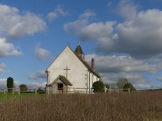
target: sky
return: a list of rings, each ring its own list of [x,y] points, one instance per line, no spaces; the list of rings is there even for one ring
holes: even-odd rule
[[[68,45],[73,49],[80,43],[86,55],[86,61],[89,62],[93,56],[96,62],[96,69],[102,76],[104,83],[114,84],[120,78],[126,78],[138,89],[155,89],[162,88],[162,11],[162,0],[85,0],[27,0],[29,1],[21,0],[0,0],[0,80],[0,88],[6,87],[6,79],[9,77],[13,77],[15,81],[15,86],[25,83],[30,87],[41,87],[46,85],[46,79],[45,70],[59,53]]]

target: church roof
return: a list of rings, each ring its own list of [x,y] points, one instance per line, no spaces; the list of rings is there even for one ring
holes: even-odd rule
[[[69,46],[66,46],[66,48],[69,48],[74,54],[83,64],[88,70],[89,71],[95,75],[99,78],[100,78],[100,76],[96,71],[92,69],[90,65],[80,56],[79,57],[78,51],[82,52],[83,54],[83,50],[82,50],[80,45],[79,44],[75,50],[74,52]],[[48,69],[50,67],[49,65]],[[79,50],[79,48],[80,48],[80,49]],[[56,58],[55,57],[55,59],[56,59]],[[69,82],[70,82],[70,81],[69,80]]]
[[[92,69],[92,68],[82,57],[78,56],[78,54],[74,51],[73,50],[74,53],[81,62],[86,66],[88,70],[99,78],[100,78],[100,76],[97,72]]]
[[[60,80],[66,85],[68,85],[72,86],[71,82],[65,77],[63,75],[59,75],[50,85],[52,85],[56,82],[55,81],[59,79]]]
[[[79,54],[84,54],[84,53],[80,45],[78,45],[75,50],[76,53]]]

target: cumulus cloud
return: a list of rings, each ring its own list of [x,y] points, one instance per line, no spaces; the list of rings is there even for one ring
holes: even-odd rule
[[[36,33],[37,32],[43,31],[46,27],[46,23],[38,16],[32,13],[28,12],[22,12],[18,9],[17,8],[6,5],[0,4],[0,21],[1,19],[0,26],[0,58],[10,56],[17,56],[22,55],[22,52],[17,49],[12,43],[8,42],[8,40],[12,39],[18,39],[26,35],[32,35]]]
[[[16,49],[16,47],[11,43],[7,42],[5,38],[0,38],[0,58],[10,56],[18,56],[22,54],[22,52]]]
[[[162,76],[158,77],[157,76],[157,80],[162,81]]]
[[[103,22],[99,22],[89,23],[90,16],[91,17],[95,16],[94,12],[87,11],[89,12],[84,12],[84,13],[80,15],[78,20],[68,23],[64,25],[64,30],[71,33],[75,34],[77,36],[82,40],[95,40],[107,38],[111,38],[110,39],[115,37],[116,36],[112,36],[113,29],[113,25],[114,26],[116,22],[115,21]]]
[[[35,51],[35,55],[38,60],[48,60],[50,57],[50,52],[48,50],[41,48],[38,46],[36,46]]]
[[[46,74],[45,71],[38,71],[40,72],[36,72],[32,74],[28,77],[28,79],[33,80],[38,80],[45,79],[46,78]]]
[[[97,41],[97,45],[96,49],[98,53],[99,52],[106,54],[113,53],[123,53],[128,54],[135,57],[142,58],[147,58],[156,55],[161,54],[162,52],[162,11],[158,9],[151,9],[143,11],[136,11],[136,6],[132,7],[133,5],[134,4],[129,4],[125,2],[121,2],[119,6],[120,9],[124,9],[122,13],[128,15],[133,15],[133,17],[131,16],[125,16],[126,19],[122,22],[112,21],[101,22],[103,21],[97,22],[91,22],[88,17],[86,18],[79,18],[75,21],[68,23],[67,22],[64,26],[64,30],[73,34],[78,37],[82,40],[95,40]],[[124,12],[126,12],[131,12],[128,14]],[[129,9],[133,9],[134,10],[129,10]],[[124,6],[126,3],[126,7]],[[83,15],[85,14],[84,12]]]
[[[49,12],[47,16],[48,19],[51,20],[58,18],[60,16],[66,16],[67,14],[67,12],[60,6],[58,6],[53,12]]]
[[[7,37],[9,37],[13,39],[21,37],[25,35],[31,35],[37,32],[43,31],[45,29],[46,25],[46,23],[39,17],[32,13],[27,12],[25,13],[20,12],[17,8],[6,5],[4,5],[0,4],[0,18],[1,22],[0,23],[0,36]]]
[[[158,86],[153,84],[148,84],[148,82],[152,81],[143,74],[146,73],[150,75],[154,74],[158,72],[162,69],[162,62],[158,61],[160,60],[160,57],[157,57],[153,59],[152,58],[148,59],[140,60],[133,58],[130,56],[125,56],[121,55],[115,56],[117,55],[109,56],[102,56],[94,54],[89,54],[91,55],[86,55],[86,61],[90,63],[91,59],[91,58],[95,58],[95,60],[97,72],[100,72],[102,76],[104,81],[110,84],[116,83],[119,78],[128,78],[129,81],[138,89],[144,89],[147,84],[148,86],[153,88],[162,86],[162,85]],[[143,88],[142,86],[143,84]]]
[[[124,19],[134,19],[134,17],[135,17],[137,13],[138,5],[134,4],[132,1],[128,0],[121,0],[118,5],[118,11],[119,13],[117,14],[121,15]]]
[[[45,87],[47,82],[45,81],[34,81],[26,83],[28,84],[28,87],[33,89],[34,87],[34,89],[40,87]]]
[[[8,79],[5,79],[1,78],[0,81],[0,88],[6,88],[6,80]]]
[[[125,77],[129,79],[136,87],[140,89],[145,88],[159,88],[162,84],[156,84],[148,83],[156,79],[150,80],[147,75],[151,75],[159,72],[162,68],[162,61],[161,63],[162,55],[162,11],[158,9],[139,10],[139,6],[135,4],[129,0],[121,0],[118,5],[117,8],[119,15],[123,17],[122,21],[99,21],[95,22],[94,15],[92,14],[88,14],[84,13],[79,16],[76,20],[65,24],[63,29],[67,32],[71,33],[80,38],[80,40],[87,41],[96,41],[96,52],[101,56],[94,54],[86,56],[88,62],[93,56],[96,60],[96,65],[97,71],[101,72],[105,80],[112,83],[120,78]],[[87,15],[87,17],[79,17],[84,15]],[[116,56],[108,56],[112,54]]]
[[[146,72],[153,73],[158,72],[161,68],[162,70],[162,65],[161,65],[162,63],[154,63],[154,61],[151,61],[147,59],[148,60],[140,60],[133,58],[130,56],[114,56],[116,55],[112,56],[98,56],[94,54],[90,55],[87,55],[86,58],[89,63],[92,57],[96,59],[97,67],[95,68],[97,68],[99,72],[105,73],[112,72]],[[151,63],[148,63],[149,62]]]
[[[86,11],[78,17],[81,19],[88,19],[88,18],[96,15],[96,13],[92,11]]]
[[[6,70],[6,65],[4,63],[0,63],[0,75],[8,70]]]

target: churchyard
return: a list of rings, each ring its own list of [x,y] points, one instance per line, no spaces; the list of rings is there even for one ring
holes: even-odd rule
[[[12,98],[5,98],[2,100],[0,100],[0,119],[3,121],[162,121],[162,91],[135,91],[137,92],[127,93],[129,92],[111,93],[89,94],[65,94],[59,95],[61,94],[49,95],[29,94],[20,94],[19,96],[16,94],[0,94],[0,97],[7,95]]]

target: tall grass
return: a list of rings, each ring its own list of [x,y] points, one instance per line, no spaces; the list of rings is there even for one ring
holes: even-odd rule
[[[156,92],[138,92],[129,94],[127,93],[100,94],[88,95],[81,94],[77,94],[69,95],[71,94],[63,95],[40,96],[38,96],[11,99],[7,100],[0,101],[0,121],[162,121],[162,92],[158,91]]]

